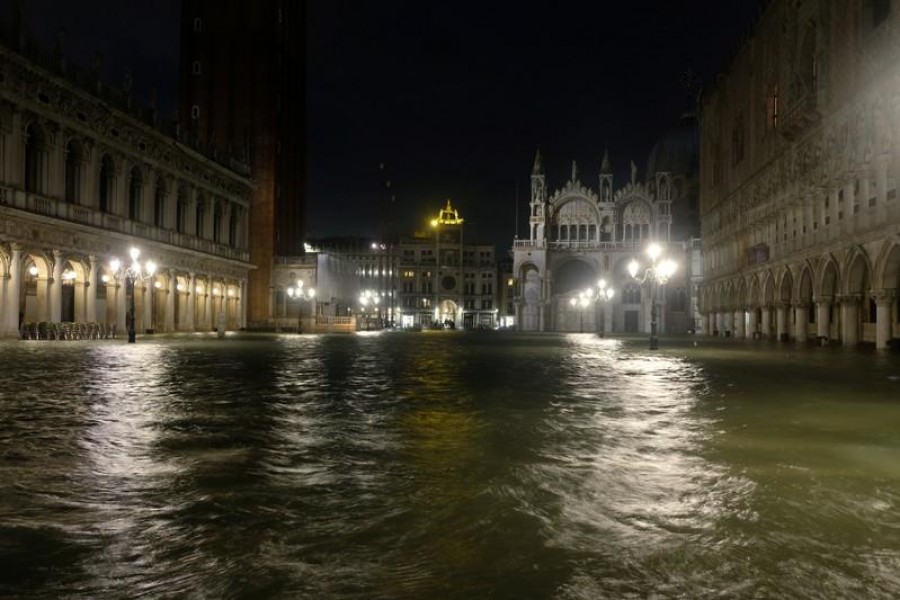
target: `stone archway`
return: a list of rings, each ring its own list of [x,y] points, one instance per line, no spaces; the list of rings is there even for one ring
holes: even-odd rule
[[[446,327],[449,328],[455,328],[462,325],[461,323],[457,323],[458,311],[458,306],[456,302],[452,300],[447,299],[440,302],[438,309],[438,321]]]
[[[819,336],[830,339],[840,339],[840,312],[835,300],[839,290],[839,272],[837,264],[832,257],[828,256],[825,261],[818,278],[816,295],[817,308],[817,332]]]
[[[520,331],[541,331],[542,326],[540,317],[541,313],[542,283],[540,273],[536,266],[529,263],[520,268],[519,277],[522,302],[519,307],[519,315],[517,315],[517,326]]]
[[[876,317],[877,313],[875,301],[872,291],[872,270],[867,255],[861,250],[856,250],[850,255],[842,287],[845,295],[842,300],[842,337],[845,345],[855,345],[860,342],[876,342]]]
[[[572,258],[560,264],[554,271],[552,304],[553,330],[574,332],[583,331],[597,331],[596,306],[593,302],[586,306],[579,305],[574,306],[570,303],[571,299],[589,288],[596,288],[598,277],[596,269],[585,260],[578,258]]]

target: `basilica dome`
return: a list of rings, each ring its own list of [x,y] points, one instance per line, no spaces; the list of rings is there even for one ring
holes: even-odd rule
[[[682,116],[679,126],[666,132],[654,145],[648,157],[647,164],[647,176],[660,172],[669,172],[676,175],[692,176],[697,171],[698,159],[697,118],[693,113],[687,113]]]

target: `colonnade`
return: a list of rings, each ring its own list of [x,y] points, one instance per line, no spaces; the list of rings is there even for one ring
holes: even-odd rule
[[[11,244],[6,251],[0,251],[0,337],[17,337],[24,322],[56,322],[97,323],[125,330],[127,308],[125,270],[114,270],[109,260],[96,256],[69,255],[58,250],[47,253],[30,251],[19,244]],[[211,331],[217,328],[224,318],[225,329],[234,330],[246,327],[246,280],[234,279],[207,273],[197,273],[160,265],[153,274],[145,273],[135,279],[134,292],[136,327],[138,331],[173,332]]]
[[[702,331],[708,335],[801,342],[811,340],[821,343],[837,342],[851,347],[861,343],[872,343],[878,348],[886,348],[900,341],[900,242],[893,241],[882,245],[874,258],[862,248],[853,248],[836,255],[830,254],[814,259],[758,271],[705,284],[701,297]]]

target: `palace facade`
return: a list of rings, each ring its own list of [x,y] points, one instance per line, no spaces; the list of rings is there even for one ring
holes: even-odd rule
[[[710,334],[840,343],[849,347],[865,341],[883,349],[900,336],[900,309],[897,292],[900,287],[900,201],[897,197],[900,162],[900,6],[889,0],[774,0],[768,4],[729,67],[703,101],[701,133],[701,214],[705,280],[700,294],[705,331]]]
[[[662,332],[675,333],[694,330],[696,321],[693,289],[696,277],[694,256],[699,252],[693,215],[696,205],[694,178],[696,155],[695,129],[687,119],[680,128],[667,135],[656,145],[648,158],[646,181],[638,181],[636,164],[631,163],[631,181],[616,190],[608,154],[604,153],[595,190],[581,183],[575,162],[568,182],[551,194],[548,190],[541,154],[537,152],[531,176],[531,194],[528,239],[515,239],[513,250],[514,299],[516,328],[523,331],[650,332],[653,304],[660,308],[659,323]],[[662,288],[640,283],[627,274],[627,264],[634,259],[643,261],[646,248],[657,242],[677,265],[675,274]],[[587,288],[596,292],[600,278],[617,291],[610,301],[582,304],[576,301]]]
[[[124,332],[126,319],[125,272],[132,247],[140,251],[140,261],[150,260],[156,269],[139,274],[134,291],[137,331],[207,331],[223,325],[232,330],[246,325],[245,302],[249,270],[248,221],[253,184],[245,175],[204,156],[159,130],[158,114],[134,105],[128,87],[113,89],[99,81],[99,68],[83,70],[65,62],[61,54],[39,53],[20,31],[0,49],[0,335],[14,337],[29,323],[57,323],[98,324]]]

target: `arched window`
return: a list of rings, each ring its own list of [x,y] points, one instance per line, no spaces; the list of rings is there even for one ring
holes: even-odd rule
[[[187,199],[180,193],[177,201],[176,224],[176,231],[179,233],[185,233],[186,220],[187,216]]]
[[[229,221],[228,242],[232,247],[237,247],[237,233],[238,219],[237,210],[233,209],[230,215]]]
[[[41,193],[43,186],[43,160],[46,148],[46,141],[42,130],[36,123],[30,123],[27,127],[25,132],[24,173],[24,186],[27,192]]]
[[[98,202],[99,210],[105,213],[110,212],[112,201],[112,195],[114,171],[114,165],[112,159],[109,155],[104,155],[101,160],[101,164],[99,176],[98,197]]]
[[[205,206],[204,208],[205,200],[201,197],[199,197],[197,202],[195,214],[195,236],[199,238],[203,238],[205,213]]]
[[[133,220],[140,220],[141,206],[142,176],[140,170],[135,166],[131,171],[129,182],[129,190],[128,219]]]
[[[79,193],[81,177],[80,175],[83,159],[83,155],[81,146],[76,140],[71,140],[66,144],[65,155],[65,181],[64,200],[69,203],[76,203],[79,199]]]
[[[668,295],[669,309],[673,312],[685,312],[686,308],[686,294],[684,288],[677,288],[669,291]]]
[[[166,195],[165,182],[160,176],[156,181],[154,197],[154,227],[164,227],[165,211],[165,199]]]
[[[222,212],[222,208],[220,204],[216,203],[213,213],[213,242],[219,243],[221,240]]]

